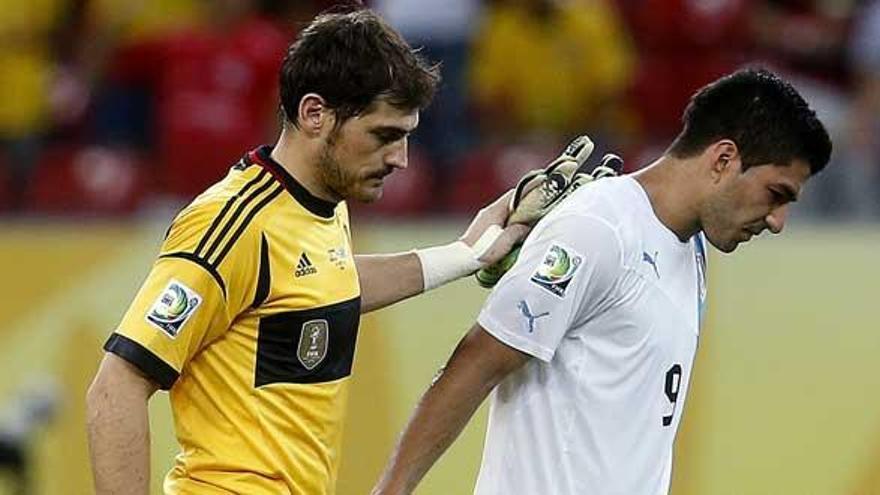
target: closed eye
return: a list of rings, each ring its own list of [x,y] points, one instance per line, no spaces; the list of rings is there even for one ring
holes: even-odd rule
[[[777,188],[773,187],[769,189],[773,199],[774,204],[784,204],[797,201],[797,193],[787,187]]]
[[[769,189],[772,197],[772,202],[775,204],[782,204],[786,202],[787,196],[780,191],[775,189]]]
[[[382,127],[373,130],[372,133],[383,145],[392,143],[401,139],[408,135],[410,133],[402,128],[386,127]]]

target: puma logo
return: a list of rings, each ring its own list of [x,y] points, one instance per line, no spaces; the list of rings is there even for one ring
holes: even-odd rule
[[[658,279],[660,278],[658,267],[656,261],[659,254],[660,253],[655,251],[653,258],[650,254],[646,253],[648,252],[643,252],[643,257],[642,261],[650,264],[653,268]]]
[[[549,312],[544,312],[536,315],[532,314],[532,312],[525,300],[522,300],[517,303],[517,307],[518,307],[523,316],[527,318],[529,327],[529,333],[533,333],[534,329],[534,324],[537,319],[546,316],[550,314]]]

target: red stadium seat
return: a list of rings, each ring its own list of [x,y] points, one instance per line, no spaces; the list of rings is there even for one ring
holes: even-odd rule
[[[456,177],[448,186],[452,188],[449,194],[448,211],[467,215],[473,213],[479,208],[496,198],[506,190],[515,186],[521,176],[530,170],[541,167],[549,161],[558,150],[555,145],[548,143],[503,146],[492,146],[476,150],[463,158]]]
[[[133,152],[100,147],[79,147],[64,146],[48,149],[36,166],[26,198],[29,210],[46,213],[88,213],[119,214],[131,212],[138,206],[145,192],[144,176],[140,160]]]
[[[0,151],[0,212],[6,212],[12,207],[11,192],[11,186],[9,182],[8,163],[5,155]]]

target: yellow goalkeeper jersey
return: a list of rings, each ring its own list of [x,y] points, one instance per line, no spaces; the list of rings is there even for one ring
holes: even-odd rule
[[[333,494],[339,462],[342,427],[360,314],[360,290],[350,243],[348,211],[345,203],[329,203],[313,196],[269,156],[272,148],[265,146],[248,154],[221,180],[183,209],[172,223],[154,266],[121,322],[103,347],[138,367],[170,394],[176,434],[182,449],[163,486],[167,494]]]

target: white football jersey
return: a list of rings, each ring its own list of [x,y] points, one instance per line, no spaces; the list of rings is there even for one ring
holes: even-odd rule
[[[490,416],[482,463],[475,491],[478,495],[667,494],[670,486],[674,438],[680,422],[697,344],[705,296],[705,241],[702,233],[684,243],[659,221],[644,190],[632,177],[607,178],[582,187],[538,224],[525,243],[515,266],[501,279],[482,309],[477,322],[500,341],[535,358],[501,382],[492,393]]]

